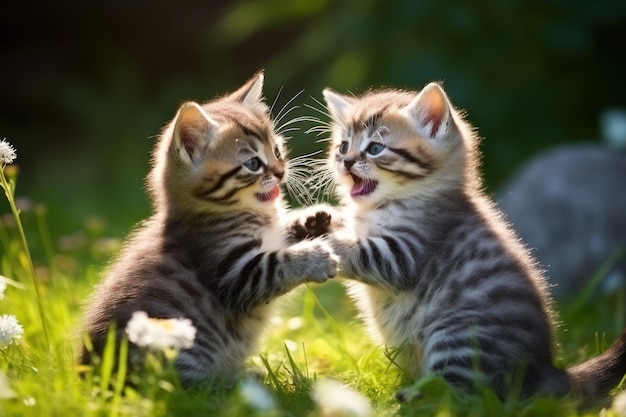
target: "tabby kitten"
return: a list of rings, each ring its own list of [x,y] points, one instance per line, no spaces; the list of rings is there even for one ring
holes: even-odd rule
[[[180,352],[175,364],[183,383],[223,382],[230,385],[252,350],[271,312],[270,302],[300,284],[308,282],[322,282],[335,275],[336,261],[328,245],[318,239],[290,243],[287,228],[289,220],[278,186],[286,180],[287,168],[283,138],[277,134],[262,98],[263,74],[259,73],[235,92],[202,105],[191,102],[182,105],[172,122],[165,128],[154,151],[153,166],[148,178],[155,213],[140,225],[126,244],[119,258],[89,299],[84,316],[84,327],[97,352],[101,352],[111,323],[116,323],[118,340],[133,313],[140,310],[155,318],[188,318],[197,330],[193,346]],[[90,362],[89,353],[83,350],[82,363]]]
[[[610,349],[598,357],[568,370],[557,369],[554,365],[553,324],[555,320],[544,278],[528,251],[511,231],[495,207],[483,193],[479,175],[477,141],[472,128],[451,105],[443,89],[432,82],[420,92],[385,90],[370,92],[360,97],[344,96],[326,88],[324,95],[332,120],[332,141],[329,158],[344,205],[342,218],[355,224],[330,234],[330,242],[339,258],[343,274],[350,278],[349,289],[375,338],[389,347],[399,347],[406,369],[413,378],[421,374],[439,374],[454,386],[471,389],[478,383],[489,385],[503,398],[512,381],[520,381],[523,395],[542,393],[560,396],[571,392],[585,399],[604,396],[617,385],[626,372],[626,331]]]

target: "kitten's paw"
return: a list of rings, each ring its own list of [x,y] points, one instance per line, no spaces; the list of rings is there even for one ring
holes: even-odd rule
[[[315,274],[311,275],[315,282],[324,282],[328,279],[336,276],[339,260],[332,251],[328,244],[322,242],[318,244],[316,241],[315,245],[317,245],[316,254],[315,258],[318,258],[318,270],[319,274]]]
[[[305,219],[297,219],[289,226],[289,236],[297,240],[304,240],[322,236],[331,232],[331,225],[332,215],[325,211],[318,211],[312,215],[307,216]]]
[[[336,275],[338,266],[338,258],[327,243],[320,239],[316,239],[312,241],[301,242],[306,245],[303,255],[303,276],[307,278],[312,282],[322,283]]]
[[[344,228],[344,219],[342,213],[334,207],[327,204],[319,204],[291,211],[286,217],[287,232],[291,239],[300,240],[311,239],[327,235]]]

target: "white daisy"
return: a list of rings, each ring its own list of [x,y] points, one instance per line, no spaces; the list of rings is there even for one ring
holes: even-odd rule
[[[17,155],[15,150],[9,142],[5,139],[0,140],[0,164],[11,164],[15,160]]]
[[[4,373],[4,372],[0,371],[0,400],[15,398],[16,397],[16,393],[11,389],[8,379]]]
[[[620,417],[626,417],[626,391],[621,392],[621,393],[614,397],[612,407],[616,414]]]
[[[145,347],[154,351],[164,350],[168,348],[172,348],[178,350],[185,348],[189,348],[193,345],[196,333],[196,329],[189,319],[168,319],[150,318],[145,311],[136,311],[133,314],[126,327],[126,332],[130,341],[138,346]]]
[[[322,412],[322,416],[341,416],[368,417],[372,415],[372,410],[368,400],[358,392],[349,387],[331,379],[324,379],[317,382],[314,387],[313,396],[316,403]]]
[[[0,316],[0,349],[4,349],[21,338],[24,332],[23,327],[19,323],[17,319],[14,315],[4,314]]]
[[[1,301],[4,297],[5,291],[7,286],[6,281],[2,278],[4,277],[0,276],[0,299]]]
[[[261,411],[268,411],[276,408],[276,402],[267,389],[261,383],[249,378],[244,380],[240,384],[240,394],[243,400],[254,409]]]

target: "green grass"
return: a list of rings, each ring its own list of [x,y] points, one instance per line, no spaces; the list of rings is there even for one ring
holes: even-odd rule
[[[351,388],[370,402],[373,416],[458,416],[580,416],[571,401],[545,398],[501,403],[489,390],[474,398],[459,398],[438,378],[425,378],[416,382],[423,397],[403,406],[394,400],[395,392],[409,383],[404,373],[393,362],[393,353],[373,344],[367,336],[338,279],[326,284],[299,288],[279,302],[281,314],[274,320],[260,343],[258,353],[249,358],[248,367],[263,369],[266,375],[260,385],[240,384],[231,390],[183,389],[171,367],[149,359],[149,365],[142,374],[129,376],[135,383],[132,387],[123,385],[125,369],[112,373],[116,358],[105,355],[99,367],[77,367],[74,360],[77,322],[80,316],[81,304],[99,278],[108,260],[119,248],[119,241],[105,238],[107,229],[90,221],[83,232],[71,237],[49,236],[43,210],[25,210],[20,214],[25,234],[8,214],[0,224],[0,275],[12,279],[0,304],[0,314],[14,314],[24,328],[23,336],[5,349],[0,349],[0,416],[270,416],[339,416],[348,414],[330,409],[331,399],[318,399],[320,382],[330,378]],[[558,360],[564,365],[572,364],[596,354],[617,336],[626,323],[625,296],[621,293],[601,298],[584,296],[563,310],[562,353]],[[603,416],[617,416],[616,409],[606,409]],[[29,246],[33,249],[33,262],[26,250]],[[599,415],[600,410],[594,410],[588,415]]]

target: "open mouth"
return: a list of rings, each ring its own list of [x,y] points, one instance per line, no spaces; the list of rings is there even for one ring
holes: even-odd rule
[[[280,189],[278,185],[275,185],[269,192],[265,193],[256,193],[255,195],[257,199],[261,202],[269,202],[274,200],[278,197],[280,193]]]
[[[350,193],[352,197],[359,197],[366,196],[372,193],[376,189],[377,185],[377,181],[359,177],[353,174],[351,176],[354,182],[354,186],[352,188]]]

